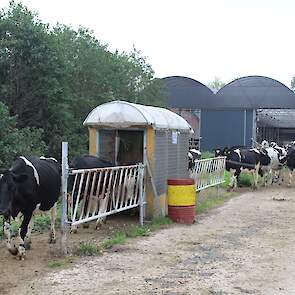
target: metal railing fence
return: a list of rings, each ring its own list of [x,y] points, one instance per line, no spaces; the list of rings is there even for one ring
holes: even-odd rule
[[[196,161],[194,167],[190,172],[190,177],[194,179],[195,181],[196,191],[200,191],[206,189],[206,188],[218,185],[224,182],[225,163],[226,157],[216,157],[214,158],[204,159]]]
[[[143,205],[144,202],[143,189],[144,165],[140,164],[138,165],[113,167],[109,168],[82,169],[69,171],[69,177],[73,184],[69,189],[70,193],[68,194],[67,211],[68,222],[73,226],[92,221],[97,220],[116,213]]]

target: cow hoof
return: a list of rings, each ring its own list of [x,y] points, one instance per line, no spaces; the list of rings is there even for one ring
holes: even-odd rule
[[[105,223],[106,225],[106,221],[98,221],[100,222],[96,223],[95,229],[98,230],[100,230]]]
[[[18,254],[19,260],[24,260],[24,259],[26,252],[25,247],[23,246],[19,246],[17,256]]]
[[[70,231],[71,234],[77,234],[77,228],[72,228]]]
[[[84,225],[83,223],[83,228],[89,228],[89,223],[85,223]]]
[[[11,253],[14,257],[15,256],[19,253],[18,252],[17,248],[11,248],[7,250],[10,252],[10,255]]]
[[[49,238],[48,243],[51,244],[55,244],[56,242],[56,238]]]
[[[102,223],[97,223],[99,224],[96,224],[95,228],[96,230],[100,230],[101,226],[102,228]]]
[[[31,242],[29,241],[24,241],[24,246],[26,250],[31,250]]]

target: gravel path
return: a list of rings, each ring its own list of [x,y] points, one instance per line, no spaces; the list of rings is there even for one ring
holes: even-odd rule
[[[38,277],[31,281],[23,281],[18,287],[11,289],[10,294],[123,294],[141,294],[152,295],[160,294],[171,295],[198,294],[202,295],[213,294],[219,295],[236,294],[264,294],[268,295],[281,294],[295,295],[295,188],[274,188],[245,193],[233,199],[220,208],[214,210],[208,215],[199,217],[197,223],[191,226],[177,225],[146,238],[142,238],[120,246],[101,256],[82,260],[71,268],[52,272],[42,277]]]

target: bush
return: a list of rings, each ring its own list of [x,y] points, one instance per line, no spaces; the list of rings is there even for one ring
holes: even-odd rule
[[[4,103],[0,102],[0,148],[1,152],[0,157],[0,167],[8,169],[17,156],[33,154],[39,156],[43,155],[45,151],[45,144],[42,140],[43,129],[29,128],[16,129],[16,118],[9,115],[8,107]]]

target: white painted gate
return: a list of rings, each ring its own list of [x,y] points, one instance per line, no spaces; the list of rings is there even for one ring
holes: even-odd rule
[[[69,171],[69,179],[72,178],[73,186],[68,189],[69,191],[67,203],[67,214],[69,223],[74,226],[91,221],[100,219],[113,214],[139,206],[142,207],[144,203],[144,190],[143,185],[144,169],[144,165],[140,164],[138,165],[111,167],[105,168],[85,169],[73,170]]]
[[[226,157],[216,157],[214,158],[204,159],[196,161],[193,169],[190,173],[190,177],[194,179],[195,181],[196,191],[200,191],[206,189],[206,188],[218,185],[224,182],[225,162]]]
[[[68,142],[62,142],[62,185],[61,189],[62,195],[61,212],[61,247],[63,254],[67,254],[67,225],[74,227],[80,224],[95,220],[97,220],[116,213],[133,208],[139,207],[139,212],[140,224],[143,225],[144,217],[145,194],[144,183],[145,166],[142,164],[127,166],[122,166],[103,168],[88,169],[70,170],[68,164]]]

